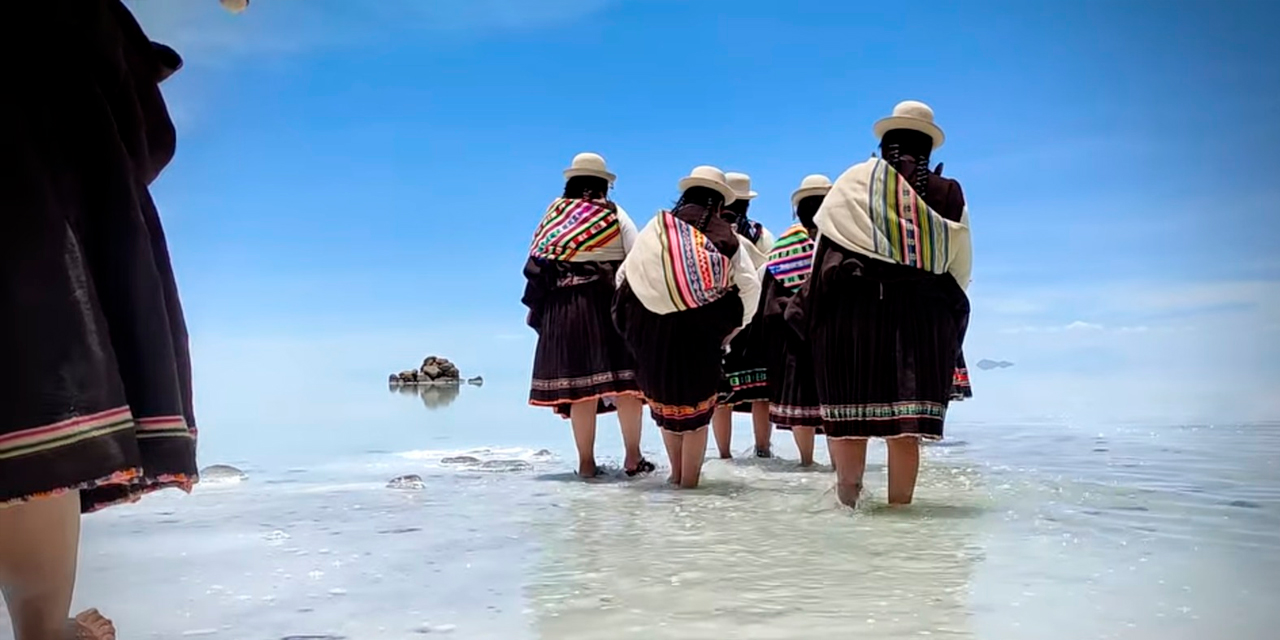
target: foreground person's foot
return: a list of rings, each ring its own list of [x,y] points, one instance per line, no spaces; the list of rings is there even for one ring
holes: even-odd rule
[[[576,474],[579,478],[586,479],[590,479],[595,478],[600,475],[598,466],[593,462],[589,463],[580,463],[579,468]]]
[[[770,447],[755,447],[755,457],[765,459],[769,459],[774,458]]]
[[[95,609],[89,609],[75,616],[69,623],[71,634],[68,640],[116,640],[114,624]]]

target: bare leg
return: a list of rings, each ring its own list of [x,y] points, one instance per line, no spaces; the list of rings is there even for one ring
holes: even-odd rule
[[[720,459],[732,459],[731,447],[732,433],[732,406],[717,406],[712,416],[712,427],[714,431],[714,436]]]
[[[578,475],[583,478],[593,478],[597,473],[597,467],[594,456],[594,448],[596,433],[597,400],[592,399],[575,403],[571,406],[570,415],[575,443],[579,459]]]
[[[769,401],[756,401],[752,403],[751,410],[756,451],[758,456],[763,452],[771,453],[771,440],[773,428],[769,416]]]
[[[680,486],[687,489],[696,488],[699,483],[701,469],[705,460],[708,435],[708,429],[704,427],[695,431],[683,433],[681,472]]]
[[[828,438],[828,445],[835,465],[837,477],[837,494],[840,502],[850,507],[855,507],[861,492],[866,463],[867,439],[836,439]]]
[[[809,427],[792,427],[792,434],[800,454],[800,465],[803,467],[811,467],[814,463],[815,436],[816,429]]]
[[[680,485],[682,480],[682,459],[683,439],[681,435],[677,433],[662,429],[661,431],[671,467],[671,476],[669,480],[670,484]]]
[[[68,619],[68,615],[75,582],[80,530],[80,498],[78,492],[70,492],[65,495],[34,500],[28,503],[0,509],[0,586],[7,604],[17,640],[66,640],[73,631]],[[85,636],[91,638],[114,638],[114,631],[106,621],[110,635]],[[88,618],[90,611],[81,616]]]
[[[917,482],[920,460],[920,448],[919,439],[915,437],[899,437],[887,439],[888,455],[888,501],[890,505],[909,505],[913,500],[914,490]]]
[[[624,470],[630,471],[636,469],[642,459],[641,447],[642,419],[643,404],[639,398],[627,395],[620,395],[613,398],[618,410],[618,419],[620,424],[625,451],[624,464]]]

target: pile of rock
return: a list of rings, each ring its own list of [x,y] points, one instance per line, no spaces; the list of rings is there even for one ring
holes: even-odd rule
[[[393,385],[430,385],[459,384],[462,380],[458,368],[446,358],[430,356],[425,359],[420,367],[415,370],[407,370],[390,376],[389,382]]]

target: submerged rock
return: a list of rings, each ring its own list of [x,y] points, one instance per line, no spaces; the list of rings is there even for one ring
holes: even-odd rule
[[[533,469],[533,465],[527,461],[519,460],[493,460],[483,462],[480,466],[481,470],[500,472],[508,472],[527,471]]]
[[[464,456],[443,457],[440,462],[443,464],[457,465],[464,464],[480,464],[480,459],[470,456]]]
[[[387,488],[401,490],[421,490],[425,488],[425,483],[419,475],[413,474],[410,474],[394,478],[387,483]]]
[[[482,376],[477,376],[467,380],[467,383],[473,386],[477,386],[478,387],[484,385],[484,380]]]
[[[242,470],[230,465],[215,464],[204,468],[199,473],[201,480],[205,482],[239,482],[247,479],[247,475]]]

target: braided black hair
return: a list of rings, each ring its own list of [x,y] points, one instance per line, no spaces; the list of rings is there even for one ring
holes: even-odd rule
[[[710,222],[712,216],[717,214],[724,205],[725,197],[719,192],[708,187],[694,186],[682,193],[674,208],[678,209],[686,205],[694,205],[704,207],[706,212],[696,227],[701,230],[706,230]]]
[[[573,176],[566,181],[563,197],[569,199],[583,199],[588,200],[603,199],[607,197],[610,185],[606,179],[596,176]]]
[[[911,157],[915,163],[910,182],[918,195],[922,197],[926,194],[928,184],[930,155],[933,147],[933,138],[927,134],[913,130],[895,129],[885,133],[880,145],[882,158],[896,169],[901,171],[904,157]]]

